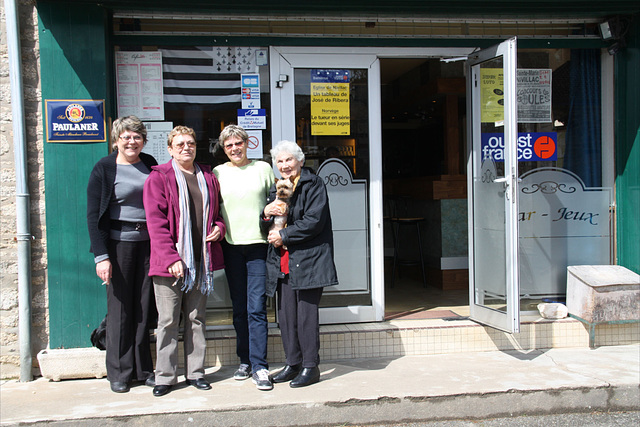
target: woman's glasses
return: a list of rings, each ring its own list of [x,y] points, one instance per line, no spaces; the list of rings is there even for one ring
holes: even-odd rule
[[[120,136],[120,139],[126,142],[129,142],[132,138],[135,142],[139,142],[143,141],[143,137],[139,135],[133,136],[133,137],[129,135],[124,135],[126,136]]]
[[[225,149],[229,149],[235,146],[236,147],[241,147],[244,143],[244,141],[238,141],[234,143],[223,144]]]
[[[172,143],[173,147],[179,150],[181,150],[185,148],[185,143],[184,142],[181,142],[177,143]],[[194,141],[188,141],[186,144],[189,148],[195,148],[196,146],[196,142]]]

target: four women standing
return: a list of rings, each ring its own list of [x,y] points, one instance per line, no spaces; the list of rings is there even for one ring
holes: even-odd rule
[[[237,354],[241,362],[233,378],[240,380],[251,377],[259,390],[273,389],[267,361],[267,333],[266,296],[272,296],[278,291],[278,312],[287,365],[273,378],[273,382],[291,381],[290,387],[302,387],[319,381],[319,330],[318,307],[323,287],[337,284],[333,255],[333,241],[327,193],[323,181],[303,166],[305,156],[295,143],[283,140],[271,152],[279,174],[295,183],[286,229],[269,231],[267,244],[266,234],[274,216],[283,214],[275,200],[275,180],[272,168],[266,162],[247,159],[248,134],[237,125],[229,125],[221,133],[219,142],[230,161],[211,171],[208,166],[195,163],[196,143],[194,130],[184,126],[175,126],[168,138],[168,150],[172,158],[168,163],[158,166],[153,158],[140,152],[146,141],[146,130],[138,118],[131,116],[115,120],[111,137],[117,151],[98,162],[91,175],[88,188],[88,223],[97,274],[108,286],[107,359],[108,376],[113,392],[127,392],[131,381],[136,379],[154,387],[153,396],[164,396],[177,382],[178,331],[181,312],[184,319],[185,373],[187,384],[203,390],[212,388],[204,377],[206,296],[213,290],[213,271],[225,268],[233,306],[233,322],[237,337]],[[148,320],[152,293],[151,276],[158,313],[156,374],[154,378],[149,348]]]

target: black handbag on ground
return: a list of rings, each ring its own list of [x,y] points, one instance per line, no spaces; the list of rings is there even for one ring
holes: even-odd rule
[[[101,350],[106,350],[106,330],[107,316],[106,315],[97,328],[93,330],[91,334],[90,339],[93,345],[97,348]]]

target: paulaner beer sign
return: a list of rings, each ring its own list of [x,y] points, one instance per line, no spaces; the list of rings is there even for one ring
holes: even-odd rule
[[[45,100],[46,130],[46,142],[57,143],[105,142],[106,138],[104,111],[104,100]]]

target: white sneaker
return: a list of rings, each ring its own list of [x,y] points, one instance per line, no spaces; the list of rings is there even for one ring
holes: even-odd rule
[[[248,379],[251,375],[251,369],[249,365],[247,364],[240,364],[238,368],[234,373],[233,378],[236,380],[244,380]]]
[[[259,390],[273,390],[273,385],[270,378],[268,370],[263,368],[253,373],[252,378],[252,382],[256,385]]]

